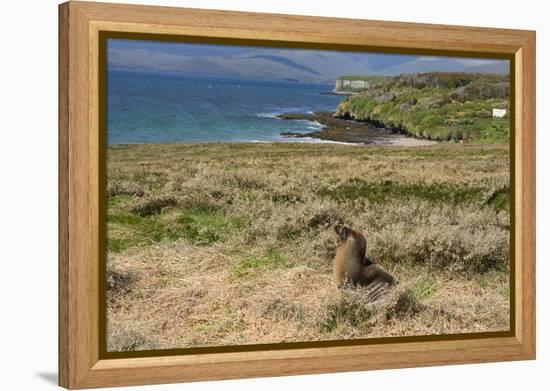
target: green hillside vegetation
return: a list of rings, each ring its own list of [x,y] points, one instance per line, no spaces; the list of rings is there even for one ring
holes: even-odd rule
[[[348,98],[339,105],[335,114],[337,117],[367,121],[379,126],[390,128],[398,132],[409,134],[419,138],[442,141],[465,141],[478,143],[494,143],[507,142],[509,138],[509,119],[507,115],[503,118],[492,117],[492,108],[504,108],[509,110],[509,76],[499,75],[468,73],[434,73],[408,74],[381,79],[372,87]]]

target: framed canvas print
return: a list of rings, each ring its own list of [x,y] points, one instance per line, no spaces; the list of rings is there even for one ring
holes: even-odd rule
[[[528,359],[535,359],[535,32],[527,31],[79,2],[60,4],[60,111],[60,307],[59,380],[65,388],[83,388]]]

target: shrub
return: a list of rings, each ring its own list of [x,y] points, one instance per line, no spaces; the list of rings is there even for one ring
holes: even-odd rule
[[[110,198],[123,195],[130,196],[135,196],[140,197],[144,196],[145,192],[139,184],[131,182],[109,181],[107,185],[107,197]]]
[[[495,209],[495,210],[500,211],[509,209],[510,201],[510,191],[509,186],[505,186],[501,188],[494,191],[489,197],[486,202],[487,205]]]
[[[169,196],[160,196],[158,197],[149,197],[145,199],[131,209],[131,212],[138,215],[143,217],[155,215],[160,213],[163,208],[176,206],[178,204],[177,200],[173,197]]]
[[[145,350],[150,350],[153,345],[143,330],[141,330],[134,325],[131,326],[127,324],[109,324],[107,336],[107,341],[108,351],[115,352],[127,352]]]
[[[317,327],[320,331],[325,333],[334,331],[338,328],[348,326],[365,330],[371,328],[374,323],[374,318],[376,313],[376,309],[368,299],[365,289],[357,288],[359,289],[349,289],[331,290],[322,301],[314,321]]]
[[[398,286],[394,291],[389,294],[381,304],[378,310],[387,322],[392,319],[400,319],[411,318],[426,308],[420,304],[413,290],[406,286]]]
[[[113,300],[115,296],[122,294],[128,293],[131,289],[131,284],[136,280],[136,276],[132,273],[127,271],[120,271],[114,270],[112,266],[107,269],[106,285],[107,293],[110,300]]]

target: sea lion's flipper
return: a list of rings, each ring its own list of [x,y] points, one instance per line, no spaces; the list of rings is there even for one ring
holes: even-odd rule
[[[373,264],[375,263],[369,256],[365,255],[364,260],[363,259],[364,266],[368,266]]]
[[[378,300],[386,294],[388,293],[391,288],[391,285],[385,282],[377,280],[378,281],[375,281],[366,288],[367,290],[367,296],[366,296],[368,301],[373,302]]]

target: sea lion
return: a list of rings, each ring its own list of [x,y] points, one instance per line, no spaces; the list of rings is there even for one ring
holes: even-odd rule
[[[337,224],[334,228],[337,238],[338,243],[334,260],[334,278],[338,288],[347,283],[353,285],[368,286],[374,282],[393,285],[395,283],[395,279],[381,267],[373,262],[366,254],[367,241],[364,235],[348,226],[341,224]]]

